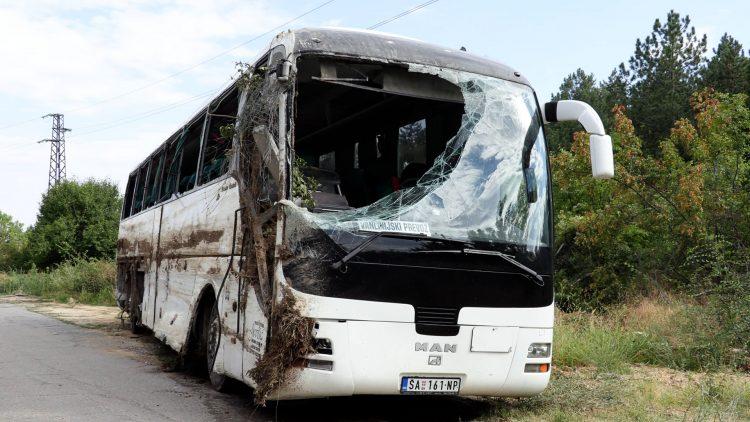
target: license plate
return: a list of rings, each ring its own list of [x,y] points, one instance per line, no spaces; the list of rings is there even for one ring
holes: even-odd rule
[[[426,377],[402,377],[401,384],[401,393],[408,394],[458,394],[460,387],[460,378],[448,378]]]

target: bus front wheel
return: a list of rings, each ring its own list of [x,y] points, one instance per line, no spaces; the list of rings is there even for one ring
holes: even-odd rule
[[[204,326],[205,340],[205,352],[208,376],[211,384],[214,389],[221,392],[227,391],[230,383],[226,376],[218,373],[213,370],[219,346],[219,338],[221,334],[221,323],[219,318],[219,314],[217,306],[212,306],[210,312],[205,313],[208,317]]]

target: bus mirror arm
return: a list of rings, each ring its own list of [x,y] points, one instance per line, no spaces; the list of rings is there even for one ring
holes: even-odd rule
[[[277,63],[275,71],[276,77],[279,82],[285,83],[290,80],[291,66],[291,62],[288,60],[281,60]]]
[[[254,127],[253,132],[253,138],[257,147],[266,166],[279,186],[281,186],[280,182],[279,167],[279,151],[275,140],[265,125]]]
[[[606,179],[614,176],[614,162],[611,136],[606,134],[601,119],[595,110],[585,102],[573,100],[550,101],[544,105],[542,114],[545,123],[549,123],[565,121],[578,121],[590,136],[590,146],[592,173],[594,178]]]

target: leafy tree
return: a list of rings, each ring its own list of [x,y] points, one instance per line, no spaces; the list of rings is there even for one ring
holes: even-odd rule
[[[624,106],[629,104],[629,84],[630,74],[622,62],[610,75],[607,81],[601,82],[601,89],[603,90],[607,113],[602,118],[611,124],[606,125],[607,129],[611,127],[612,117],[609,111],[613,110],[616,106]]]
[[[735,39],[726,33],[722,37],[716,49],[713,50],[714,55],[703,70],[702,77],[702,82],[703,86],[713,88],[720,92],[729,93],[747,93],[750,89],[750,80],[748,79],[750,68],[750,59],[746,58],[742,45]]]
[[[29,246],[31,257],[38,267],[47,267],[76,258],[114,258],[117,236],[120,211],[122,201],[116,185],[108,181],[89,180],[82,183],[75,181],[65,181],[54,186],[43,196],[35,226],[30,231]]]
[[[736,296],[748,298],[748,246],[750,242],[750,117],[745,95],[729,95],[704,89],[690,98],[691,117],[676,120],[669,135],[660,142],[658,156],[645,153],[632,121],[626,116],[624,107],[616,107],[612,132],[615,149],[616,174],[614,179],[606,181],[593,180],[589,175],[588,143],[583,132],[576,133],[572,147],[551,157],[554,179],[554,197],[556,213],[558,302],[564,309],[595,308],[623,300],[630,294],[663,289],[688,289],[693,292],[723,290],[742,294],[725,294],[726,302],[732,302]],[[739,304],[731,308],[738,311],[725,318],[739,318],[744,305]]]
[[[646,151],[653,153],[658,152],[658,141],[668,135],[672,124],[679,119],[690,115],[689,98],[698,86],[699,76],[706,49],[706,37],[698,38],[688,16],[681,18],[677,12],[670,11],[663,25],[658,18],[653,25],[652,33],[643,40],[637,39],[634,53],[629,60],[629,82],[630,110],[638,135],[643,139]]]
[[[26,235],[23,228],[23,224],[14,220],[10,215],[0,212],[0,271],[6,271],[18,268],[23,265],[22,259],[22,255],[26,242]]]

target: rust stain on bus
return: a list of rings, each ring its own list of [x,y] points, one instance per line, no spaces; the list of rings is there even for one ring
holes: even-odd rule
[[[118,255],[123,256],[151,256],[153,249],[150,241],[142,239],[137,239],[132,241],[127,238],[120,238],[117,242]]]
[[[219,242],[224,233],[224,229],[217,230],[197,230],[191,231],[185,238],[181,235],[175,235],[169,240],[165,242],[160,251],[160,253],[168,253],[171,251],[186,248],[193,248],[197,246],[201,243],[209,244]]]

